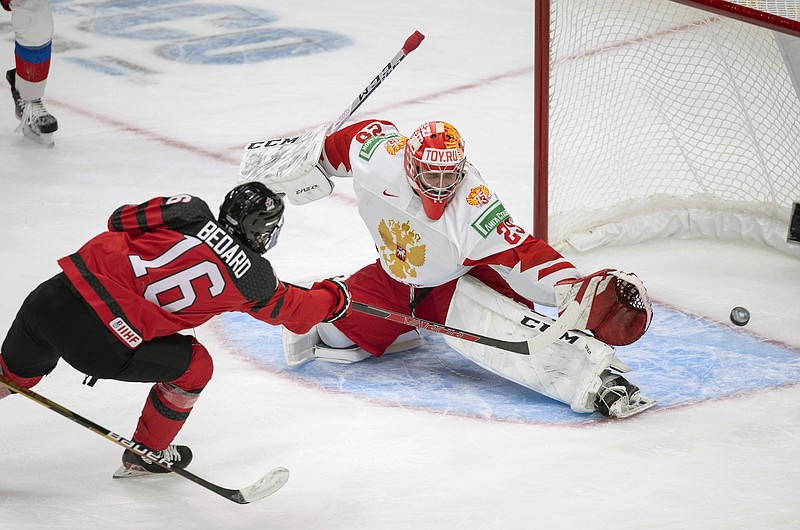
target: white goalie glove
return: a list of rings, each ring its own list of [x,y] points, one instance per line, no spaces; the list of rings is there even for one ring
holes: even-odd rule
[[[292,205],[302,205],[330,195],[334,186],[319,164],[326,136],[327,126],[323,125],[298,137],[273,139],[264,141],[253,142],[245,147],[239,171],[239,182],[259,181],[275,192],[286,196]]]

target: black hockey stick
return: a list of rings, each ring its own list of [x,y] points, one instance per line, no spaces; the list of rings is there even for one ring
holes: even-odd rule
[[[443,334],[464,340],[524,355],[529,355],[540,351],[559,339],[564,338],[565,334],[574,327],[580,314],[580,306],[577,301],[572,301],[567,308],[556,321],[547,322],[551,319],[545,317],[525,316],[521,324],[541,332],[534,337],[523,341],[511,341],[489,337],[400,313],[376,307],[355,301],[351,301],[351,306],[353,310],[409,326]]]
[[[246,504],[254,502],[275,493],[288,481],[289,475],[288,470],[282,467],[275,468],[256,482],[242,489],[227,489],[214,484],[183,469],[171,467],[171,463],[142,445],[118,435],[29,389],[22,387],[0,374],[0,384],[44,406],[107,439],[119,445],[151,460],[158,465],[191,481],[223,497],[239,504]]]
[[[407,38],[402,48],[366,87],[361,92],[348,108],[344,110],[336,122],[330,124],[327,130],[327,134],[337,131],[342,125],[360,106],[374,91],[382,82],[400,63],[405,57],[417,48],[425,37],[420,31],[416,31]]]

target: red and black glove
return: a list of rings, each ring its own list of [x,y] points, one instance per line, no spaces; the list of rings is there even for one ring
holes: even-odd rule
[[[0,3],[5,10],[7,11],[11,11],[10,2],[12,0],[0,0]]]
[[[333,322],[342,318],[348,314],[351,305],[352,297],[347,286],[344,281],[338,278],[329,278],[315,284],[315,287],[322,287],[335,293],[339,300],[337,305],[330,314],[323,322]]]

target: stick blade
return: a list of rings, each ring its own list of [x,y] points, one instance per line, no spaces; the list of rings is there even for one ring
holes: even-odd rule
[[[287,468],[279,467],[272,470],[256,482],[240,491],[240,498],[235,500],[241,504],[248,504],[269,496],[273,494],[283,487],[287,482],[289,478],[289,472]]]

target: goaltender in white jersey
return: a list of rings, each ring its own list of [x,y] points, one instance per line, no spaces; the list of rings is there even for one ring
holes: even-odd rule
[[[384,136],[373,136],[361,145],[353,141],[347,160],[330,159],[342,152],[327,153],[325,168],[331,171],[332,176],[354,176],[353,186],[358,200],[358,210],[380,253],[380,264],[386,273],[399,282],[414,287],[438,287],[461,277],[478,265],[487,264],[516,287],[516,291],[526,299],[551,306],[556,305],[552,285],[556,280],[579,277],[575,267],[540,241],[541,251],[533,253],[541,257],[535,265],[521,272],[518,256],[512,251],[528,237],[526,231],[514,224],[502,202],[489,188],[475,168],[467,162],[463,167],[463,179],[447,202],[446,215],[443,210],[437,220],[429,217],[416,191],[402,178],[398,178],[399,161],[402,157],[407,139],[396,132],[389,132]],[[538,280],[545,275],[551,285],[542,286]],[[530,280],[521,279],[520,275],[530,276]],[[394,129],[382,123],[381,128]],[[338,161],[338,167],[331,166]]]
[[[333,189],[329,177],[353,177],[359,213],[374,241],[380,257],[345,280],[355,301],[488,336],[523,341],[542,332],[525,324],[532,319],[551,321],[533,312],[535,304],[559,307],[560,313],[574,300],[581,305],[575,328],[592,332],[571,332],[570,340],[558,340],[538,352],[524,355],[446,336],[449,345],[487,370],[569,405],[575,411],[625,417],[640,412],[655,403],[610,367],[625,365],[615,359],[613,345],[631,344],[645,333],[651,318],[651,306],[643,285],[637,276],[608,268],[583,278],[573,265],[543,240],[536,239],[515,223],[498,196],[465,157],[463,140],[454,126],[438,120],[425,123],[406,138],[390,121],[368,119],[327,135],[324,126],[287,143],[284,139],[248,145],[240,170],[242,180],[260,180],[298,205],[326,196]],[[295,366],[312,359],[348,362],[416,347],[422,340],[417,330],[404,324],[355,311],[334,323],[320,325],[305,336],[284,332],[284,347],[287,364]]]

